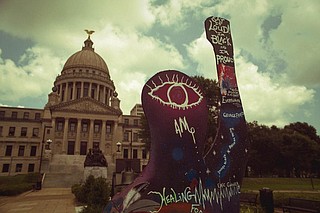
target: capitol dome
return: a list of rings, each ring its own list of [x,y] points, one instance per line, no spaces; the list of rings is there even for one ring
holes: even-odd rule
[[[81,67],[82,68],[87,68],[98,71],[101,71],[107,74],[108,77],[110,77],[109,70],[106,63],[102,57],[98,54],[94,52],[94,48],[92,47],[93,43],[89,37],[84,43],[85,45],[82,49],[82,50],[75,53],[69,57],[65,64],[63,68],[63,72],[65,70],[77,68]]]
[[[115,87],[113,82],[111,79],[108,67],[104,60],[101,56],[94,52],[93,43],[90,38],[90,33],[88,37],[84,42],[84,45],[81,50],[76,52],[68,58],[61,72],[61,75],[57,76],[55,81],[53,91],[59,95],[58,101],[59,103],[79,100],[83,98],[89,98],[94,99],[99,102],[111,107],[116,106],[110,102],[116,98],[115,93]]]

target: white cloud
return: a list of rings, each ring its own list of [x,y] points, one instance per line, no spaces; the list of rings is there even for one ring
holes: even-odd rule
[[[312,101],[314,97],[314,91],[303,86],[288,85],[279,83],[283,80],[274,79],[267,73],[258,72],[258,66],[246,61],[241,56],[236,59],[236,69],[239,86],[239,88],[248,122],[255,120],[268,125],[281,125],[288,124],[291,118],[291,114],[296,111],[300,107],[307,103]]]
[[[28,50],[21,58],[21,65],[15,63],[11,60],[5,59],[0,59],[0,83],[1,87],[0,98],[1,102],[12,101],[17,101],[22,98],[33,97],[46,96],[50,91],[53,84],[54,79],[57,74],[55,68],[61,67],[61,60],[53,55],[49,50],[44,48],[38,47],[34,47]]]
[[[1,2],[0,13],[1,18],[0,29],[14,36],[32,40],[35,45],[27,51],[19,64],[0,58],[0,83],[4,89],[0,90],[0,102],[4,103],[8,100],[25,98],[29,95],[46,97],[50,90],[57,74],[61,72],[62,64],[74,53],[80,50],[86,37],[83,30],[88,29],[96,31],[92,38],[96,52],[103,57],[108,65],[112,79],[115,83],[123,111],[127,113],[136,102],[140,102],[141,89],[146,80],[158,71],[167,69],[190,70],[190,64],[178,49],[183,43],[172,44],[168,42],[179,40],[170,38],[162,42],[152,35],[169,32],[179,32],[182,38],[186,32],[191,33],[195,23],[202,25],[206,18],[213,15],[223,16],[230,19],[236,55],[236,69],[242,96],[248,120],[257,120],[261,122],[279,124],[286,122],[291,114],[306,102],[312,101],[315,92],[302,85],[319,85],[320,74],[318,64],[320,28],[315,23],[320,17],[320,3],[316,0],[297,1],[261,0],[228,0],[216,2],[209,0],[170,0],[163,4],[154,6],[148,0],[118,1],[107,0],[95,1],[76,0],[70,1],[41,1],[31,0],[24,4],[17,0]],[[193,42],[185,45],[188,55],[197,65],[197,72],[208,78],[216,78],[215,62],[212,48],[202,33],[201,38],[195,38]],[[271,16],[279,16],[281,22],[273,29],[264,29],[264,24]],[[161,28],[161,32],[151,31]],[[188,35],[189,40],[194,35]],[[268,37],[264,34],[268,30]]]
[[[170,69],[176,69],[180,70],[184,68],[183,57],[173,45],[162,42],[151,37],[145,36],[136,32],[125,32],[120,29],[113,26],[108,26],[95,38],[100,42],[95,43],[95,51],[103,57],[108,65],[111,77],[115,83],[117,92],[119,93],[122,108],[125,113],[129,113],[134,104],[140,103],[140,96],[142,88],[147,79],[159,71]],[[104,37],[108,39],[102,39],[101,37]]]
[[[188,54],[192,59],[194,61],[197,63],[197,72],[202,74],[204,77],[217,79],[217,77],[215,61],[213,49],[207,40],[205,34],[203,33],[200,38],[197,39],[192,42],[188,45],[186,45],[186,47]]]
[[[320,1],[309,0],[300,3],[293,1],[286,2],[282,12],[282,21],[277,30],[272,31],[270,35],[270,39],[272,46],[288,64],[286,71],[289,78],[295,82],[300,84],[315,85],[320,86],[319,57],[320,44],[319,40],[320,36],[320,25],[316,24],[320,18]]]
[[[116,25],[125,32],[138,31],[147,31],[155,20],[154,14],[149,9],[149,4],[147,0],[118,1],[106,0],[95,1],[77,0],[65,1],[61,0],[51,1],[43,1],[31,0],[26,4],[16,0],[6,1],[1,3],[0,12],[1,16],[0,29],[10,34],[20,38],[26,38],[30,39],[38,44],[52,48],[61,56],[67,57],[66,50],[72,51],[85,38],[84,29],[95,30],[97,35],[104,29],[106,25]]]
[[[302,86],[297,86],[284,83],[287,79],[276,79],[267,72],[258,72],[259,67],[251,62],[247,61],[244,57],[240,55],[240,51],[236,49],[236,73],[242,100],[247,120],[252,121],[256,120],[263,124],[272,125],[281,125],[288,124],[291,118],[291,114],[298,110],[298,108],[313,100],[315,91]],[[213,78],[217,79],[216,75],[215,61],[213,57],[213,51],[210,43],[206,39],[204,35],[203,35],[188,46],[187,47],[189,55],[198,65],[197,71],[207,78]]]

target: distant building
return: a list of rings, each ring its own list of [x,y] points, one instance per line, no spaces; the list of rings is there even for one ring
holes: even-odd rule
[[[130,112],[130,115],[134,115],[139,116],[143,115],[144,113],[143,109],[142,104],[136,104],[132,109]]]
[[[31,172],[38,172],[41,166],[41,171],[52,175],[59,174],[82,175],[84,159],[90,148],[97,147],[101,149],[108,163],[108,172],[112,179],[112,174],[115,170],[115,163],[117,158],[134,158],[141,159],[141,169],[147,162],[147,157],[144,145],[139,138],[140,122],[140,116],[143,112],[141,104],[136,104],[131,111],[131,115],[123,115],[120,106],[120,102],[106,63],[94,50],[90,35],[81,50],[70,56],[66,62],[60,74],[56,77],[52,91],[48,96],[48,102],[43,109],[18,108],[14,107],[0,107],[0,175],[13,175]],[[43,160],[40,162],[41,155]]]

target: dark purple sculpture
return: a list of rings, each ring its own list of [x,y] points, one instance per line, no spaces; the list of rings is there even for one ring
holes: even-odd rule
[[[149,124],[151,137],[151,150],[149,163],[138,178],[119,193],[114,196],[103,212],[112,213],[214,213],[224,212],[228,213],[239,212],[240,208],[239,202],[240,186],[244,172],[247,156],[246,128],[244,116],[234,71],[232,44],[229,25],[225,26],[225,19],[218,19],[222,25],[216,26],[216,18],[209,18],[205,23],[209,38],[213,35],[212,31],[226,33],[219,42],[226,45],[219,50],[226,50],[222,53],[229,56],[228,63],[219,58],[217,66],[219,75],[219,83],[221,87],[221,103],[218,134],[211,148],[207,153],[203,153],[206,139],[208,112],[205,98],[199,85],[186,75],[174,70],[162,71],[153,76],[145,85],[142,92],[142,104]]]

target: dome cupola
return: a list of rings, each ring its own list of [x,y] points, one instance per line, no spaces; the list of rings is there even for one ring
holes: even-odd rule
[[[102,75],[105,75],[110,78],[109,70],[106,63],[102,57],[94,51],[92,39],[91,41],[90,37],[90,33],[87,38],[84,42],[84,47],[83,45],[82,50],[75,53],[69,57],[64,66],[62,72],[72,69],[82,68],[83,69],[91,69],[96,72],[101,72]],[[91,32],[93,31],[88,31]]]
[[[57,99],[59,103],[64,102],[75,101],[84,98],[88,97],[100,102],[108,106],[115,108],[119,108],[118,105],[111,105],[111,101],[114,99],[113,95],[115,91],[115,87],[113,82],[111,79],[107,65],[102,57],[95,52],[93,46],[93,42],[89,36],[95,31],[90,31],[86,30],[88,37],[84,42],[84,45],[81,50],[75,53],[68,58],[61,72],[61,75],[58,75],[54,83],[54,90],[53,92],[58,94],[59,98]]]

